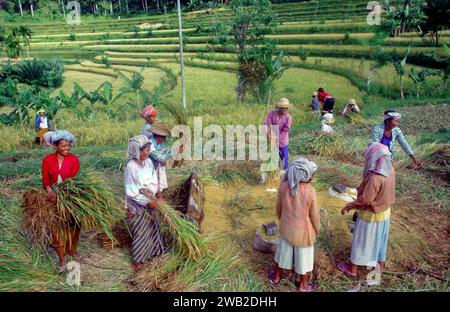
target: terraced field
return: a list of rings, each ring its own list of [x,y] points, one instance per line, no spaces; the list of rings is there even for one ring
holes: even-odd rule
[[[369,105],[363,103],[367,88],[367,79],[373,63],[371,59],[373,28],[366,23],[367,0],[325,0],[317,6],[314,1],[273,5],[276,26],[274,34],[269,36],[277,51],[287,54],[283,64],[288,67],[281,78],[275,81],[273,99],[287,97],[293,104],[290,113],[294,122],[291,131],[291,157],[307,154],[316,160],[320,168],[314,182],[322,215],[322,231],[318,240],[314,274],[320,291],[348,291],[363,283],[364,276],[357,280],[347,278],[335,269],[337,261],[348,259],[351,242],[350,225],[352,216],[341,216],[340,210],[346,203],[327,193],[332,183],[342,182],[354,188],[358,185],[363,164],[362,153],[367,145],[372,126],[381,122],[383,110],[397,108],[407,119],[402,127],[417,156],[425,162],[425,170],[416,171],[409,168],[409,159],[400,150],[395,165],[397,172],[397,202],[393,210],[391,237],[389,242],[388,271],[384,273],[382,285],[375,287],[363,286],[360,291],[448,291],[448,229],[445,223],[449,208],[448,183],[444,178],[448,173],[449,114],[448,109],[449,91],[441,85],[442,75],[428,79],[423,88],[427,90],[427,95],[417,99],[415,83],[407,74],[402,78],[406,99],[400,101],[400,86],[394,65],[387,65],[373,72]],[[75,82],[88,91],[94,90],[107,80],[116,92],[126,86],[118,71],[130,78],[135,71],[143,74],[145,90],[153,90],[172,75],[177,81],[165,89],[158,118],[173,126],[177,121],[164,104],[181,102],[178,32],[176,14],[139,16],[116,19],[82,17],[82,25],[72,28],[62,21],[47,23],[25,22],[33,31],[29,52],[32,58],[61,58],[65,61],[64,84],[52,92],[72,92]],[[255,226],[273,219],[275,195],[265,190],[278,185],[277,178],[265,185],[257,185],[253,176],[247,177],[237,164],[227,175],[220,175],[222,163],[193,161],[180,168],[169,169],[169,181],[177,181],[196,171],[205,183],[207,202],[205,207],[204,234],[215,237],[214,246],[220,249],[224,246],[240,260],[216,278],[189,280],[184,290],[292,291],[295,285],[288,279],[279,287],[269,286],[266,278],[273,256],[255,253],[251,247]],[[232,11],[221,8],[212,15],[202,11],[182,13],[183,26],[188,125],[193,126],[193,117],[202,116],[203,127],[214,124],[221,126],[260,124],[272,106],[259,105],[252,99],[242,103],[236,98],[237,70],[237,49],[213,44],[212,19],[228,20]],[[54,257],[27,248],[25,236],[15,237],[20,230],[20,195],[26,187],[40,187],[40,161],[48,151],[38,150],[34,144],[34,129],[31,123],[12,127],[0,125],[0,207],[0,238],[14,246],[8,249],[17,259],[36,269],[35,283],[28,284],[19,279],[0,286],[0,290],[29,290],[72,291],[53,270]],[[80,157],[83,168],[94,169],[107,179],[117,193],[122,194],[126,144],[129,138],[139,133],[143,125],[132,94],[107,107],[98,107],[92,119],[82,119],[67,110],[61,110],[53,122],[55,127],[72,131],[78,140],[74,153]],[[80,291],[120,291],[137,290],[129,281],[131,275],[129,249],[115,249],[110,252],[99,247],[94,233],[83,233],[80,253],[89,260],[82,266],[85,273]],[[358,118],[337,116],[335,125],[336,135],[328,141],[318,134],[319,123],[308,107],[312,92],[322,86],[336,97],[336,110],[342,109],[350,98],[356,99],[362,110]],[[403,55],[411,46],[411,53],[407,60],[406,71],[439,68],[442,63],[429,61],[428,52],[446,58],[444,47],[432,47],[428,38],[412,32],[397,38],[386,38],[383,49]],[[442,31],[441,43],[450,43],[450,30]],[[152,29],[138,28],[143,22],[159,26]],[[114,116],[108,115],[106,109],[114,110]],[[85,100],[81,108],[90,104]],[[0,53],[0,62],[6,61]]]

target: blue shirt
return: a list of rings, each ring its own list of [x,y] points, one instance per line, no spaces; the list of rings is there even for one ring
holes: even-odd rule
[[[412,156],[413,152],[411,148],[405,138],[400,128],[396,127],[392,130],[390,141],[388,147],[392,154],[392,158],[394,157],[395,143],[397,140],[403,150],[408,156]],[[382,141],[385,132],[384,123],[378,125],[373,128],[371,142],[377,143],[381,143],[385,145]],[[387,143],[386,138],[384,139],[385,143]]]

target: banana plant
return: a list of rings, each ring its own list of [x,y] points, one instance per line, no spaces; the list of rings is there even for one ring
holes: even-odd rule
[[[428,69],[424,69],[420,71],[419,72],[416,68],[412,68],[410,73],[409,76],[414,83],[416,92],[416,97],[419,98],[420,94],[420,90],[421,86],[425,83],[428,78],[434,76],[439,75],[439,71],[432,70]]]
[[[0,113],[0,121],[4,124],[9,125],[17,123],[21,123],[28,122],[30,118],[29,113],[29,108],[32,108],[34,92],[33,88],[25,87],[19,89],[17,86],[17,81],[10,78],[7,78],[0,86],[0,107],[9,107],[13,109],[8,113]]]
[[[283,72],[288,68],[282,64],[284,56],[283,50],[276,56],[274,60],[272,52],[269,52],[264,55],[264,61],[266,73],[266,79],[263,80],[258,87],[258,98],[260,103],[270,103],[271,101],[272,94],[274,90],[273,82],[281,77]]]
[[[139,112],[145,103],[140,104],[145,100],[145,94],[146,92],[143,87],[144,78],[142,74],[143,69],[139,72],[131,72],[131,78],[128,77],[120,71],[115,71],[118,73],[119,77],[125,84],[125,86],[120,88],[117,97],[117,99],[127,94],[131,94],[135,96],[135,106]],[[132,106],[132,101],[128,103]]]
[[[394,58],[393,63],[394,67],[399,77],[399,81],[401,94],[401,98],[404,99],[403,80],[403,76],[405,75],[406,71],[406,62],[411,50],[411,46],[409,46],[409,47],[406,54],[404,58],[400,60],[395,60]]]

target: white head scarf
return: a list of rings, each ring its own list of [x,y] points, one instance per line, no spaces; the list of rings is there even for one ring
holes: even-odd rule
[[[321,120],[322,124],[330,124],[334,123],[334,118],[333,114],[329,113],[327,113],[323,115]]]
[[[366,159],[366,163],[364,171],[364,176],[369,172],[375,172],[386,177],[390,175],[393,169],[391,158],[391,153],[388,148],[388,147],[380,143],[371,143],[363,155]]]
[[[309,181],[318,167],[317,164],[311,161],[304,157],[299,157],[290,164],[286,172],[283,177],[283,181],[288,181],[292,197],[297,194],[298,186],[300,182],[305,182]]]
[[[389,112],[384,115],[384,121],[390,119],[401,119],[401,114],[397,112]]]
[[[147,136],[143,135],[137,135],[129,140],[129,144],[127,150],[127,157],[131,159],[136,159],[134,160],[140,159],[140,152],[144,145],[151,144],[151,143]]]

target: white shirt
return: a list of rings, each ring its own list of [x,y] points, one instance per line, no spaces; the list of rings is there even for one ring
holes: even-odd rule
[[[323,123],[321,127],[321,132],[324,133],[332,133],[333,131],[332,127],[330,125]]]
[[[144,195],[139,193],[140,188],[144,188],[156,195],[158,188],[158,182],[155,169],[150,159],[146,159],[141,166],[137,164],[135,160],[130,160],[127,165],[124,176],[125,180],[125,191],[126,195],[132,199],[137,203],[143,206],[148,205],[149,199]]]
[[[40,117],[40,126],[39,124],[40,129],[48,129],[48,124],[47,117],[43,116],[45,117]]]

